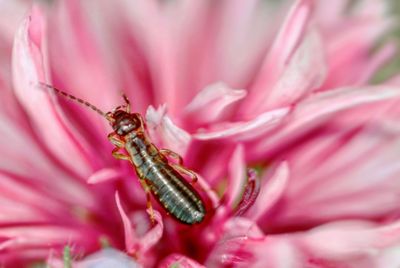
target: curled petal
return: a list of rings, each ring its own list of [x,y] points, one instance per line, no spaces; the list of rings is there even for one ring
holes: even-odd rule
[[[160,146],[164,146],[183,156],[185,155],[191,139],[190,135],[184,130],[180,128],[176,125],[174,123],[168,115],[166,115],[166,107],[162,106],[155,110],[151,105],[147,111],[146,116],[147,126],[151,136],[156,142]]]
[[[260,190],[260,182],[255,170],[249,169],[247,173],[248,174],[248,178],[246,187],[243,194],[242,198],[235,212],[235,216],[239,216],[243,214],[253,205],[257,198],[259,194]]]
[[[229,163],[229,169],[228,186],[225,191],[224,200],[224,204],[227,208],[229,210],[228,213],[233,211],[233,209],[236,205],[235,213],[236,217],[242,215],[254,202],[258,194],[260,188],[258,178],[254,170],[246,170],[246,166],[244,161],[244,147],[240,144],[235,150],[231,159]]]
[[[132,228],[132,226],[131,222],[129,218],[126,214],[121,205],[120,199],[117,191],[115,195],[115,196],[118,209],[121,216],[124,227],[125,245],[127,252],[134,252],[138,249],[137,244],[138,238]]]
[[[248,213],[248,217],[253,220],[256,221],[263,215],[267,213],[272,206],[277,202],[284,192],[289,176],[289,168],[287,163],[283,161],[276,169],[272,174],[267,173],[267,175],[261,180],[265,183],[261,187],[259,196]]]
[[[154,214],[154,218],[157,224],[151,229],[146,232],[142,237],[138,237],[135,230],[133,228],[131,221],[122,208],[118,193],[117,191],[115,196],[118,209],[120,213],[123,222],[125,234],[125,239],[126,249],[128,253],[133,254],[143,254],[147,252],[151,248],[159,241],[162,235],[163,231],[163,224],[161,215],[157,211],[153,210]],[[147,212],[150,213],[150,211]]]
[[[222,83],[218,83],[209,86],[205,88],[197,94],[189,104],[184,109],[186,120],[190,121],[190,124],[205,124],[214,122],[218,120],[222,120],[225,113],[229,112],[228,109],[231,105],[240,100],[244,98],[246,94],[246,90],[235,89],[231,89],[226,85]]]
[[[164,227],[161,214],[157,211],[153,210],[154,215],[154,219],[156,223],[156,225],[150,230],[141,238],[141,242],[142,246],[141,247],[141,251],[145,252],[149,250],[152,247],[161,239],[163,232]],[[147,210],[147,213],[150,213],[150,210]]]

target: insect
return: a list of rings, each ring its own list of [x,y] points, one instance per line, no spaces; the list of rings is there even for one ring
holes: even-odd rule
[[[196,224],[202,222],[206,214],[205,205],[197,191],[191,185],[197,181],[196,174],[183,166],[182,158],[176,153],[167,149],[158,149],[150,140],[147,134],[145,124],[142,116],[138,113],[131,113],[130,103],[127,97],[123,95],[125,105],[121,105],[109,112],[105,113],[95,106],[87,102],[47,84],[41,83],[41,85],[54,91],[58,94],[89,107],[101,115],[108,120],[113,130],[107,137],[115,147],[111,154],[117,159],[126,160],[131,162],[135,170],[141,184],[146,194],[148,207],[151,220],[154,224],[154,214],[151,203],[151,193],[168,213],[182,223],[190,225]],[[191,183],[187,182],[182,174],[191,178]],[[175,159],[178,163],[170,163],[169,158]]]

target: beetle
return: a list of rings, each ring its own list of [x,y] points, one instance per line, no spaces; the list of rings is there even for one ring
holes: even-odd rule
[[[206,214],[205,205],[200,195],[192,185],[197,181],[197,177],[195,173],[183,166],[183,161],[181,156],[174,152],[167,149],[158,149],[151,141],[147,133],[145,124],[142,116],[138,113],[132,113],[129,100],[124,94],[123,96],[125,103],[106,113],[88,102],[58,89],[50,85],[41,82],[40,85],[52,90],[66,98],[82,104],[90,108],[108,120],[113,130],[107,137],[115,147],[111,154],[117,159],[129,161],[133,166],[141,184],[146,194],[148,207],[151,221],[154,223],[154,214],[151,203],[151,194],[159,202],[166,212],[182,223],[190,225],[201,223],[204,219]],[[191,178],[191,183],[186,181],[183,174]],[[175,159],[178,163],[170,163],[169,158]]]

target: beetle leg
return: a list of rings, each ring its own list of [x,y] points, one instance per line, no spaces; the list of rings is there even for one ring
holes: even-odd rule
[[[115,147],[112,151],[112,153],[113,157],[119,160],[126,160],[130,161],[131,160],[129,155],[127,155],[127,154],[120,151],[121,148],[117,147]]]
[[[191,183],[194,184],[196,183],[198,179],[197,180],[197,175],[192,171],[180,165],[174,164],[171,166],[176,169],[179,172],[183,173],[191,178]]]
[[[144,179],[141,179],[139,180],[144,190],[146,195],[147,202],[146,204],[149,211],[149,214],[151,222],[154,226],[155,222],[155,218],[154,213],[151,202],[151,194],[150,187],[146,182]]]
[[[123,148],[125,145],[125,141],[120,138],[119,135],[114,132],[112,132],[107,136],[111,143],[117,147],[119,148]]]
[[[125,153],[120,151],[120,149],[125,147],[125,143],[114,131],[107,136],[111,143],[116,146],[112,151],[112,154],[114,158],[121,160],[126,160],[131,161],[130,156]]]
[[[168,149],[160,149],[159,151],[162,155],[166,157],[170,157],[176,160],[180,166],[183,164],[183,160],[181,156],[178,154]]]

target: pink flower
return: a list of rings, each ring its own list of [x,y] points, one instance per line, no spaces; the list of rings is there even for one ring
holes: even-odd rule
[[[0,74],[1,99],[0,114],[1,153],[0,170],[0,262],[6,266],[18,267],[40,261],[59,267],[64,247],[69,246],[76,265],[84,267],[92,261],[123,262],[133,265],[168,267],[177,264],[183,267],[398,267],[400,262],[399,182],[399,110],[396,106],[400,96],[397,79],[378,85],[371,85],[370,81],[379,68],[394,55],[395,49],[390,43],[371,53],[381,35],[389,29],[391,22],[385,15],[383,1],[364,0],[345,14],[348,1],[341,0],[332,2],[305,0],[294,1],[289,9],[262,1],[81,1],[58,1],[51,6],[8,4],[12,20],[0,20],[0,35],[3,41]],[[186,226],[174,220],[154,201],[156,225],[152,226],[146,211],[146,198],[131,166],[125,161],[116,161],[111,154],[112,146],[106,137],[112,131],[106,120],[90,110],[39,87],[45,81],[108,112],[122,103],[121,92],[125,92],[133,104],[133,110],[145,116],[149,136],[158,147],[171,149],[184,157],[185,165],[200,175],[197,188],[207,203],[207,217],[200,225]],[[93,257],[86,257],[106,245],[128,254],[100,252]],[[247,177],[247,167],[258,167],[260,180],[252,171]],[[20,25],[18,20],[30,9]],[[256,197],[259,182],[261,193]]]

